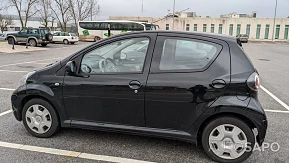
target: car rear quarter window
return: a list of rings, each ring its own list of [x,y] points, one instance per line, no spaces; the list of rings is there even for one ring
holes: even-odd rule
[[[220,51],[222,47],[221,45],[210,42],[192,39],[174,38],[167,38],[169,39],[164,39],[163,44],[161,57],[159,63],[159,70],[162,71],[176,71],[180,72],[185,71],[199,71],[205,69],[214,59]]]

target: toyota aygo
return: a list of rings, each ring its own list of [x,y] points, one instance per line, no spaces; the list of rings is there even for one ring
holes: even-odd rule
[[[261,145],[265,137],[267,126],[267,121],[265,113],[257,98],[260,82],[258,73],[234,37],[205,33],[169,31],[144,31],[117,35],[100,41],[85,48],[60,61],[47,66],[39,70],[29,73],[22,78],[20,87],[16,90],[11,97],[14,115],[18,121],[23,121],[25,127],[29,133],[37,137],[46,138],[54,135],[62,127],[95,129],[96,130],[111,131],[174,139],[200,144],[209,157],[218,162],[242,162],[250,156],[255,143]]]

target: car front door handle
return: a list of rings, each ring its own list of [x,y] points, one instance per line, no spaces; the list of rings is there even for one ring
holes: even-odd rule
[[[141,87],[141,83],[138,81],[134,80],[129,83],[129,87],[134,90],[136,90],[140,88]]]

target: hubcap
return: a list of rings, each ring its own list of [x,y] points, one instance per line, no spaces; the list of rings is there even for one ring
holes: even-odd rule
[[[215,154],[221,158],[226,159],[234,159],[238,158],[242,155],[243,155],[247,148],[247,138],[244,132],[238,127],[234,125],[228,124],[225,124],[218,126],[211,131],[209,138],[209,142],[210,148],[213,152]]]
[[[50,128],[52,124],[52,120],[50,112],[44,107],[40,105],[35,104],[35,105],[30,106],[27,110],[25,116],[28,127],[33,131],[40,134],[46,133]]]

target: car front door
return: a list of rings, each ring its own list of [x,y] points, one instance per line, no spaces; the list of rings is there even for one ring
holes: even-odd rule
[[[134,126],[145,126],[144,113],[144,100],[146,83],[155,42],[156,34],[139,34],[132,36],[124,36],[106,40],[94,45],[78,56],[70,60],[74,62],[78,65],[78,73],[81,75],[66,75],[64,79],[63,91],[64,103],[68,116],[74,121],[87,121]],[[141,54],[135,50],[146,44],[150,44]]]
[[[165,35],[161,36],[158,36],[154,52],[151,70],[148,79],[146,93],[145,107],[146,127],[183,131],[187,131],[189,128],[202,113],[219,97],[224,93],[230,82],[230,54],[226,43],[222,41],[194,36],[182,35]]]
[[[21,31],[16,34],[16,38],[17,42],[26,42],[27,40],[27,34],[28,30],[24,28],[24,29],[21,30]]]

